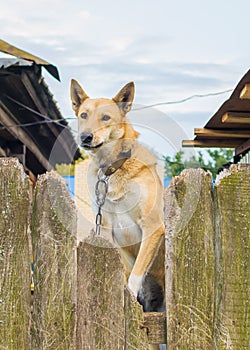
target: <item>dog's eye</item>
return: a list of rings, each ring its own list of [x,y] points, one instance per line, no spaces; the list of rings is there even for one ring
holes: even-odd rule
[[[86,112],[82,112],[84,113],[81,113],[80,117],[83,119],[87,119],[88,115]]]
[[[102,118],[103,121],[108,121],[110,118],[110,116],[106,115],[105,114]]]

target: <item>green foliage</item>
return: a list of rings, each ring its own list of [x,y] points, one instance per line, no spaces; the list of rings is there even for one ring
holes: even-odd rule
[[[56,164],[56,171],[62,176],[73,176],[75,173],[75,164],[68,164],[63,163],[59,164]]]
[[[232,149],[224,149],[220,148],[219,150],[207,150],[207,152],[212,159],[214,168],[218,170],[219,168],[223,167],[224,164],[229,162],[233,160],[232,159],[234,152]]]
[[[82,149],[81,153],[81,157],[74,162],[75,163],[69,164],[62,163],[60,164],[56,164],[56,171],[62,176],[74,176],[75,174],[75,164],[77,164],[83,161],[83,160],[88,158],[88,157]]]
[[[184,153],[183,151],[178,151],[171,160],[171,157],[169,156],[163,156],[163,158],[165,162],[164,168],[165,172],[165,175],[169,177],[176,176],[186,167],[184,167],[183,158],[182,160]]]
[[[176,176],[180,174],[182,170],[190,168],[203,168],[204,170],[208,170],[212,173],[213,177],[215,177],[219,169],[223,167],[223,165],[231,161],[234,153],[233,149],[225,149],[222,148],[214,150],[207,150],[208,155],[210,156],[211,160],[206,161],[204,158],[204,154],[200,151],[199,151],[197,156],[192,156],[187,160],[183,160],[184,152],[179,150],[172,158],[168,156],[163,157],[165,163],[164,167],[165,171],[165,176],[169,177]]]

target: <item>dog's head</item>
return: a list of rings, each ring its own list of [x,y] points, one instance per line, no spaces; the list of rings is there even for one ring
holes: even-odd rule
[[[128,135],[128,129],[126,119],[126,113],[130,111],[134,97],[134,83],[132,82],[127,84],[117,93],[113,99],[100,98],[96,99],[91,99],[76,80],[72,79],[71,84],[71,94],[72,106],[79,121],[79,132],[80,144],[83,148],[91,151],[94,153],[104,145],[126,137],[132,138],[136,138],[138,134],[132,128],[132,135],[130,127],[130,135]]]

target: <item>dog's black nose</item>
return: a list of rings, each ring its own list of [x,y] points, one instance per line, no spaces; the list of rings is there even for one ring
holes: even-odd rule
[[[88,132],[84,132],[80,134],[80,138],[82,146],[83,145],[90,145],[93,139],[93,134]]]

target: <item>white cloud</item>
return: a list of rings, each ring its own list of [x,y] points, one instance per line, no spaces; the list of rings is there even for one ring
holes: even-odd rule
[[[91,16],[91,14],[87,11],[81,10],[83,11],[80,11],[77,15],[77,17],[81,18],[79,19],[84,19],[85,20],[90,18]]]
[[[45,0],[41,0],[29,2],[24,1],[22,2],[10,0],[1,5],[0,20],[1,18],[1,31],[3,36],[11,36],[33,38],[44,40],[54,37],[56,39],[60,38],[64,39],[80,34],[92,17],[90,13],[84,9],[80,2],[76,2],[76,5],[72,6],[72,4],[65,0],[49,1]]]

